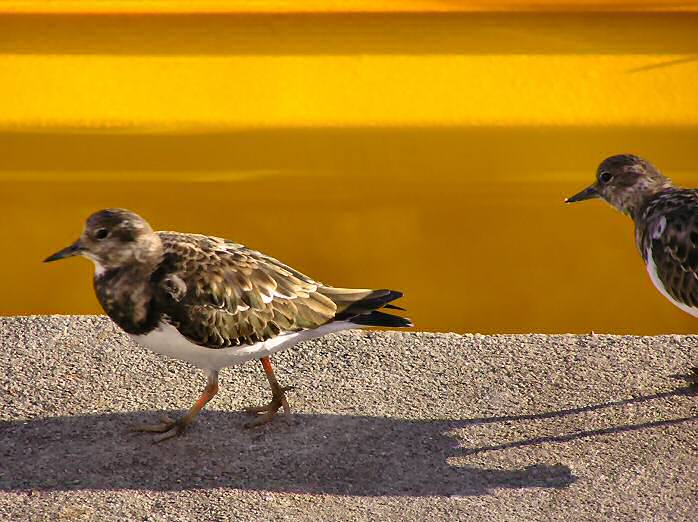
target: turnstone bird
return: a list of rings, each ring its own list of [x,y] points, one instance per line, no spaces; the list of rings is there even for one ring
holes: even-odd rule
[[[139,426],[137,430],[160,433],[154,440],[161,441],[182,433],[217,392],[219,370],[254,359],[260,359],[272,392],[271,402],[265,406],[246,409],[259,417],[246,426],[256,426],[270,421],[280,408],[290,415],[284,388],[277,382],[269,358],[271,354],[291,347],[304,340],[347,329],[375,326],[397,328],[412,326],[409,319],[378,310],[384,308],[403,310],[389,303],[403,296],[399,291],[338,288],[324,285],[271,257],[222,238],[195,234],[153,231],[149,224],[135,213],[122,209],[105,209],[90,215],[79,240],[44,260],[48,262],[78,255],[94,261],[94,288],[99,301],[109,317],[139,344],[153,351],[186,361],[206,371],[208,380],[205,390],[187,414],[176,420],[164,417],[160,424]]]
[[[609,157],[602,162],[597,170],[595,183],[565,201],[571,203],[600,197],[612,206],[634,220],[636,243],[653,283],[660,293],[680,309],[698,318],[698,189],[677,188],[649,162],[635,155],[623,154]],[[693,368],[692,380],[698,383],[698,368]]]

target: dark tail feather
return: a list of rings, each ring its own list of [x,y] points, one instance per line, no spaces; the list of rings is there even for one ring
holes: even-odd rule
[[[358,315],[350,319],[350,322],[359,325],[372,326],[387,327],[391,328],[412,327],[413,325],[411,321],[407,318],[389,314],[378,311],[373,311],[367,314]]]
[[[349,319],[354,316],[361,314],[368,313],[372,311],[383,307],[390,302],[400,298],[403,294],[397,291],[383,289],[379,290],[375,290],[365,297],[352,303],[335,318],[340,320],[345,319]]]
[[[373,290],[369,295],[353,303],[335,317],[336,320],[347,320],[359,325],[391,327],[411,327],[412,323],[409,319],[377,311],[381,308],[386,308],[404,311],[404,309],[389,303],[403,296],[402,292],[385,289]]]

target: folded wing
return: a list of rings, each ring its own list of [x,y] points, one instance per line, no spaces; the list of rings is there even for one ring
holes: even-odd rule
[[[154,275],[159,291],[156,298],[171,324],[194,343],[213,348],[219,348],[253,344],[286,333],[315,328],[335,320],[355,321],[357,325],[386,326],[406,326],[410,323],[403,318],[375,311],[402,294],[386,290],[342,289],[325,286],[275,259],[227,240],[206,236],[160,232],[166,254],[163,263]],[[400,320],[401,324],[393,324],[395,320],[382,318],[375,313]]]
[[[698,307],[698,191],[683,190],[660,195],[651,203],[646,212],[646,226],[639,240],[644,258],[650,256],[656,266],[657,275],[661,281],[667,293],[674,299],[691,307]]]

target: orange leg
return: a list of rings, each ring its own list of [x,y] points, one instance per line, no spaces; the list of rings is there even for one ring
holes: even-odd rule
[[[217,393],[219,389],[218,382],[218,371],[210,371],[208,374],[208,380],[207,385],[201,395],[185,415],[175,420],[165,416],[161,420],[160,424],[150,425],[141,425],[134,428],[138,431],[161,433],[153,439],[156,442],[160,442],[181,434],[195,420],[199,413],[205,406]]]
[[[285,415],[289,416],[291,411],[284,393],[291,388],[289,387],[282,388],[279,384],[275,376],[269,357],[264,357],[260,359],[272,391],[272,399],[268,405],[257,407],[252,407],[246,408],[247,412],[253,414],[261,414],[256,420],[247,424],[246,427],[253,427],[270,422],[280,408],[283,408]]]
[[[217,379],[212,382],[210,379],[201,395],[194,404],[189,410],[185,417],[189,417],[192,421],[211,399],[216,395],[219,390]]]

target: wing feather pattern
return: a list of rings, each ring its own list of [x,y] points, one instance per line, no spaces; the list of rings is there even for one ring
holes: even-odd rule
[[[369,317],[374,310],[401,296],[399,292],[385,290],[345,289],[326,286],[271,257],[224,239],[202,235],[159,232],[165,251],[164,260],[152,278],[158,290],[155,298],[168,320],[182,334],[194,343],[211,348],[220,348],[253,344],[286,333],[315,328],[334,320],[356,320],[357,325],[381,326],[382,316]],[[409,320],[391,315],[391,319],[385,326],[410,326]]]
[[[219,238],[200,235],[161,232],[165,256],[157,275],[161,281],[157,298],[169,321],[185,336],[197,344],[215,348],[251,344],[269,339],[281,333],[317,327],[333,319],[337,306],[329,299],[318,293],[319,283],[272,258],[238,244]]]
[[[684,190],[669,190],[656,196],[648,205],[643,214],[644,227],[638,227],[637,232],[638,245],[646,262],[650,255],[656,266],[657,275],[668,293],[674,299],[691,307],[698,307],[698,190]]]

